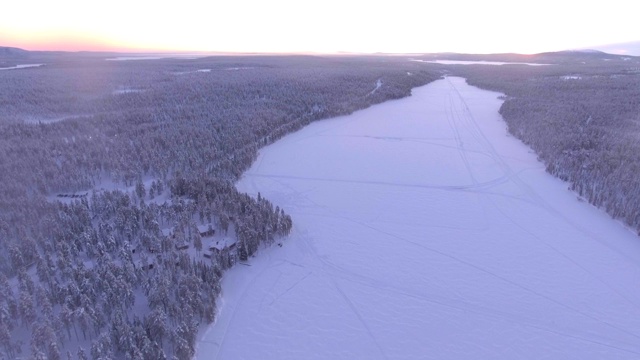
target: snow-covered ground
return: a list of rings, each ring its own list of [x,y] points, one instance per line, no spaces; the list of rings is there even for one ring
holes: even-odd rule
[[[172,74],[177,75],[181,75],[197,73],[208,73],[213,71],[215,69],[211,69],[205,68],[207,69],[200,69],[187,71],[175,72]],[[254,69],[254,67],[232,67],[228,68],[220,68],[215,70],[232,71],[238,71],[243,70]]]
[[[126,94],[137,93],[145,91],[144,89],[134,88],[126,86],[121,86],[114,90],[112,92],[113,95],[121,95]]]
[[[375,88],[370,92],[367,96],[373,95],[378,89],[380,89],[383,84],[382,80],[380,79],[379,78],[376,82]],[[408,73],[409,75],[411,74],[409,73]]]
[[[509,135],[499,113],[499,94],[467,86],[464,79],[450,77],[414,90],[412,97],[384,103],[345,117],[317,122],[261,150],[257,161],[237,185],[240,190],[264,196],[285,209],[294,218],[294,229],[281,248],[275,245],[226,273],[217,322],[199,337],[197,359],[640,359],[640,239],[606,214],[577,199],[564,183],[548,175],[531,150]]]
[[[209,56],[212,54],[202,53],[150,53],[142,53],[140,54],[135,54],[124,56],[120,56],[104,59],[107,61],[128,61],[147,60],[170,59],[175,59],[192,60]]]
[[[475,64],[486,65],[523,65],[536,66],[540,66],[551,65],[549,64],[534,63],[518,62],[506,62],[484,61],[473,61],[451,60],[435,60],[431,61],[423,60],[410,60],[412,61],[419,62],[440,64],[447,65],[471,65]]]
[[[27,68],[34,67],[39,67],[45,65],[43,64],[20,64],[15,66],[9,67],[0,68],[0,70],[10,70]]]
[[[162,59],[165,57],[157,56],[120,56],[122,57],[108,58],[104,60],[109,61],[128,61],[147,60],[155,60]]]

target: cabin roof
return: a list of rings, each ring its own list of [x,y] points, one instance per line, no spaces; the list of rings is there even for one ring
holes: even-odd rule
[[[236,243],[237,239],[228,237],[222,237],[224,238],[220,238],[212,240],[211,241],[208,246],[207,249],[211,250],[213,249],[222,250]]]
[[[205,224],[197,225],[197,228],[200,233],[208,231],[210,225],[211,227],[211,228],[215,230],[215,226],[211,223],[209,223]]]

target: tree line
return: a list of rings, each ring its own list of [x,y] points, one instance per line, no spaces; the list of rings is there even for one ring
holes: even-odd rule
[[[640,168],[640,116],[640,60],[636,57],[626,57],[603,54],[583,56],[574,53],[574,61],[570,63],[536,67],[518,66],[485,67],[457,67],[451,71],[467,78],[470,85],[504,93],[507,98],[499,110],[508,125],[508,131],[533,149],[544,164],[549,173],[569,183],[569,188],[591,203],[640,232],[640,179],[637,175]]]

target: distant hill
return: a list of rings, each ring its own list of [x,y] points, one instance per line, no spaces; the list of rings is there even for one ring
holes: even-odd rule
[[[75,61],[79,59],[102,59],[106,57],[120,55],[120,53],[114,52],[101,52],[81,51],[77,52],[61,51],[54,51],[26,50],[21,48],[13,47],[0,46],[0,63],[2,66],[13,65],[26,61],[33,62],[37,62],[50,63],[64,61]]]
[[[615,44],[611,44],[593,47],[596,49],[612,54],[615,54],[629,56],[640,56],[640,41],[634,41],[636,42],[619,43]]]
[[[607,54],[603,51],[602,51],[594,49],[579,49],[575,50],[571,50],[561,51],[558,53],[574,53],[593,54]]]
[[[593,61],[601,61],[605,59],[616,59],[626,57],[622,55],[610,54],[599,50],[589,49],[583,50],[570,50],[554,52],[548,52],[528,55],[512,53],[482,54],[441,53],[416,55],[415,58],[426,60],[448,60],[471,61],[517,62],[534,63],[555,63],[553,64]]]
[[[0,57],[25,57],[29,55],[29,51],[20,48],[12,47],[4,47],[0,46]]]
[[[610,54],[599,50],[589,49],[584,49],[580,50],[569,50],[554,52],[549,52],[532,55],[539,59],[547,59],[548,61],[563,62],[583,61],[596,60],[611,59],[620,58],[620,55]]]

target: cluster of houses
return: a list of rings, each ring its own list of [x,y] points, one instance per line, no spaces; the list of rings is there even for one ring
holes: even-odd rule
[[[214,258],[216,255],[225,254],[230,255],[236,251],[236,240],[229,237],[215,237],[215,229],[212,228],[210,224],[198,226],[198,231],[203,243],[206,244],[204,251],[203,256],[208,259]],[[185,242],[175,243],[175,248],[178,250],[186,250],[191,246]]]
[[[208,259],[214,258],[218,255],[230,255],[236,251],[236,240],[228,237],[216,238],[214,237],[215,233],[215,229],[211,228],[211,226],[204,225],[200,227],[199,226],[200,236],[206,245],[205,250],[203,256]]]
[[[210,225],[199,225],[198,229],[203,245],[203,257],[207,259],[226,259],[227,262],[231,261],[232,263],[237,251],[236,238],[215,236],[216,232]],[[165,235],[175,240],[174,246],[176,250],[183,251],[188,251],[192,244],[182,240],[178,241],[173,231],[167,229],[163,231]],[[153,262],[150,263],[144,262],[141,259],[136,262],[136,266],[146,270],[150,270],[154,267]],[[160,249],[148,248],[149,253],[155,253],[160,252]],[[131,251],[135,254],[135,248]]]

